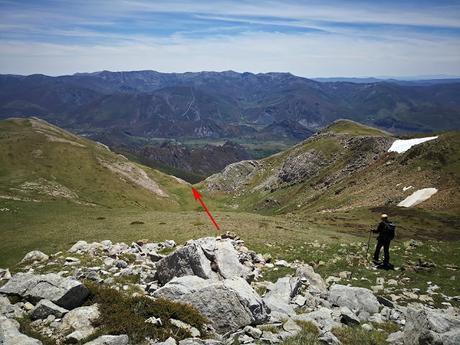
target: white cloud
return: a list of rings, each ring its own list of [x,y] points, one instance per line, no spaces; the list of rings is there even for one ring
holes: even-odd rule
[[[303,76],[355,76],[388,75],[445,74],[460,74],[460,38],[441,41],[376,41],[338,35],[318,34],[293,34],[252,32],[234,36],[222,36],[205,39],[187,39],[179,36],[165,39],[153,39],[143,38],[132,42],[106,46],[101,45],[87,46],[26,42],[0,43],[0,65],[3,73],[19,73],[23,74],[40,73],[55,75],[86,71],[107,70],[132,70],[151,69],[166,72],[213,70],[229,70],[260,72],[277,71],[286,71]]]

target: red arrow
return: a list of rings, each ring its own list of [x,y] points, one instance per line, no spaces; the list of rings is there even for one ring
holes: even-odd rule
[[[202,200],[201,201],[202,196],[199,192],[198,190],[193,187],[192,186],[192,191],[195,199],[199,201],[205,211],[206,212],[213,223],[217,230],[221,230],[220,229],[218,225],[214,219],[206,206]]]

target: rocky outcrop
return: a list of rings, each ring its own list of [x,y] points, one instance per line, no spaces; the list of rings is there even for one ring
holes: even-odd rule
[[[82,305],[89,293],[88,289],[80,282],[72,278],[65,278],[59,275],[52,273],[44,275],[37,275],[30,273],[18,273],[11,278],[6,285],[0,288],[0,293],[11,295],[18,295],[33,302],[37,302],[42,299],[47,299],[59,306],[68,309],[72,309]]]
[[[369,332],[379,328],[379,324],[390,321],[397,327],[397,331],[388,336],[388,342],[394,345],[452,345],[459,341],[460,321],[457,308],[451,307],[444,310],[429,309],[414,305],[408,308],[402,306],[390,295],[391,301],[382,297],[376,298],[371,290],[336,284],[328,288],[326,283],[312,267],[297,261],[289,262],[279,258],[270,263],[270,259],[248,249],[242,240],[231,232],[215,238],[204,238],[190,241],[165,257],[158,250],[176,246],[173,241],[152,243],[147,240],[140,240],[129,244],[106,241],[88,243],[80,240],[69,250],[75,254],[75,258],[66,253],[57,253],[51,256],[46,264],[35,260],[23,268],[29,273],[19,273],[8,279],[0,289],[0,344],[19,344],[11,341],[13,336],[23,340],[25,344],[38,345],[38,341],[20,333],[18,323],[7,321],[28,315],[31,320],[25,319],[33,330],[59,344],[70,343],[82,343],[87,336],[102,336],[88,343],[92,345],[126,345],[129,341],[126,335],[102,335],[98,324],[105,321],[99,315],[99,304],[80,306],[84,299],[86,289],[77,279],[91,279],[102,286],[103,291],[108,288],[117,290],[135,301],[163,298],[192,305],[208,320],[208,325],[193,325],[183,318],[148,313],[140,322],[155,328],[172,327],[185,330],[193,337],[178,341],[172,338],[160,343],[156,339],[145,337],[146,342],[165,345],[190,344],[211,345],[236,343],[245,344],[277,344],[303,331],[299,321],[308,321],[318,328],[318,341],[329,344],[341,344],[332,329],[343,327],[360,327]],[[260,280],[259,270],[296,269],[296,275],[281,277],[275,283]],[[33,274],[34,270],[45,270],[49,266],[53,268],[60,264],[65,269],[59,274]],[[348,272],[340,272],[336,281],[350,280]],[[204,331],[220,340],[202,339]],[[405,293],[412,299],[419,296],[406,289]],[[427,294],[435,290],[436,285],[429,285]],[[378,277],[377,284],[384,285],[385,279]],[[106,301],[102,299],[97,303],[104,303],[103,311],[107,308]],[[388,278],[388,285],[392,288],[396,284]],[[85,255],[92,264],[85,265]],[[73,306],[64,308],[71,300]],[[95,288],[95,301],[99,294]],[[262,291],[262,298],[256,291]]]
[[[78,342],[93,334],[95,330],[93,326],[93,322],[99,317],[99,313],[97,305],[92,305],[74,309],[65,315],[62,321],[60,328],[60,333],[65,335],[65,339],[69,342]]]
[[[327,285],[323,278],[317,273],[313,271],[315,270],[309,265],[305,264],[297,268],[296,275],[307,282],[309,286],[309,291],[318,293],[323,294],[327,293]]]
[[[0,344],[5,345],[42,345],[42,342],[36,339],[32,338],[20,333],[19,329],[20,325],[16,320],[9,319],[5,317],[0,315]]]
[[[407,308],[406,323],[402,336],[402,341],[404,345],[453,345],[460,344],[460,318],[452,316],[447,313],[433,310],[426,308],[421,309]]]
[[[283,185],[289,185],[301,182],[311,178],[317,174],[324,166],[328,164],[328,160],[326,158],[321,152],[314,150],[309,150],[305,152],[292,152],[284,161],[277,176],[278,184]]]
[[[25,263],[42,262],[47,261],[49,258],[49,256],[40,251],[36,250],[35,250],[26,254],[22,260],[21,263]]]
[[[253,160],[247,160],[228,165],[222,172],[212,175],[205,180],[206,185],[208,190],[213,191],[236,192],[244,188],[251,180],[262,166],[261,162]]]
[[[69,311],[68,310],[57,305],[50,301],[46,299],[43,299],[38,302],[35,307],[31,310],[30,315],[30,316],[32,320],[41,319],[45,319],[50,315],[52,315],[58,318],[60,318],[65,314]]]
[[[247,278],[249,274],[250,269],[240,263],[238,253],[229,239],[223,240],[217,240],[214,238],[205,238],[195,241],[191,241],[184,246],[173,253],[157,262],[157,277],[160,284],[164,284],[176,277],[191,275],[197,276],[206,279],[212,279],[216,280],[237,277]]]
[[[269,290],[266,294],[263,299],[268,306],[271,310],[272,317],[281,318],[289,316],[295,315],[294,307],[290,305],[291,299],[297,294],[301,284],[300,278],[296,277],[284,277],[279,279],[278,279],[276,283],[271,286],[269,286]]]
[[[335,284],[330,288],[329,301],[334,305],[341,307],[347,307],[358,315],[361,320],[366,320],[371,315],[379,311],[379,302],[372,292],[372,291],[364,288],[344,286],[345,285]]]
[[[241,278],[226,279],[222,281],[211,281],[195,276],[185,276],[174,279],[154,293],[154,297],[160,297],[192,304],[204,315],[208,318],[218,333],[225,333],[231,331],[235,331],[242,327],[253,324],[260,324],[267,320],[269,310],[263,301],[245,280]]]

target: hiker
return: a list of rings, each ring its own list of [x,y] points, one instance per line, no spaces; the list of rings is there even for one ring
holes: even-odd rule
[[[395,237],[395,225],[388,220],[388,216],[385,214],[381,214],[381,221],[378,226],[376,230],[371,231],[379,234],[377,238],[377,244],[375,249],[374,256],[373,260],[374,264],[379,265],[380,268],[389,269],[393,268],[393,265],[390,264],[390,258],[389,249],[391,240]],[[380,263],[379,260],[380,251],[383,246],[384,250],[384,257],[383,264]]]

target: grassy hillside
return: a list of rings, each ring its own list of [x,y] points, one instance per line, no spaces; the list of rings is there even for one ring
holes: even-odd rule
[[[460,132],[442,133],[437,140],[418,145],[401,154],[386,152],[396,138],[385,132],[349,121],[338,121],[323,131],[290,149],[262,160],[234,164],[221,173],[212,176],[202,183],[212,195],[227,198],[231,194],[231,204],[236,208],[269,214],[292,213],[327,213],[340,212],[360,208],[394,207],[402,200],[418,189],[433,187],[438,188],[438,194],[416,207],[431,211],[448,212],[456,215],[460,210],[460,195],[459,191],[460,179]]]
[[[11,119],[0,122],[0,199],[18,200],[40,202],[59,201],[82,205],[109,207],[132,207],[146,209],[179,209],[189,207],[189,186],[172,177],[133,162],[108,150],[105,146],[74,135],[39,119]]]
[[[130,219],[129,214],[141,215],[147,212],[165,210],[172,212],[197,209],[197,205],[192,196],[190,185],[171,176],[133,162],[108,150],[105,146],[72,134],[38,119],[12,119],[0,121],[0,267],[5,263],[17,262],[25,252],[35,249],[63,248],[72,240],[77,240],[81,237],[94,238],[102,235],[110,238],[110,231],[120,231],[131,232],[132,238],[137,238],[135,226],[130,225],[131,221],[123,226],[104,227],[105,219],[117,218]]]

